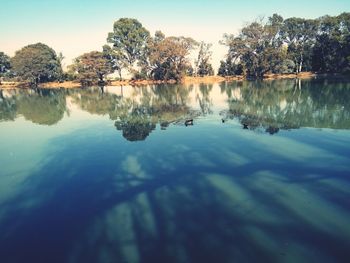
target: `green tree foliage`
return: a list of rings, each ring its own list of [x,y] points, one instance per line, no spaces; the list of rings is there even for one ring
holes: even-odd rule
[[[58,80],[62,75],[62,70],[61,63],[56,53],[53,49],[46,45],[41,43],[36,43],[24,47],[20,50],[16,52],[14,57],[12,58],[11,63],[15,74],[23,80],[28,81],[32,84],[38,85],[38,83]]]
[[[4,52],[0,52],[0,84],[1,86],[1,82],[3,75],[4,75],[9,71],[11,66],[10,63],[10,57],[5,54]]]
[[[168,80],[172,79],[178,81],[184,77],[191,67],[188,57],[191,51],[197,46],[197,42],[191,38],[185,37],[176,37],[172,36],[170,37],[160,38],[156,36],[154,40],[150,43],[149,50],[149,62],[150,74],[153,79],[158,80]]]
[[[236,36],[228,34],[224,34],[224,39],[221,43],[229,47],[227,58],[227,62],[235,64],[241,63],[246,75],[249,77],[260,78],[266,73],[273,70],[282,60],[282,51],[279,43],[280,41],[278,36],[283,18],[277,15],[273,15],[264,25],[263,21],[257,21],[250,24],[241,29],[240,33]],[[221,69],[221,73],[226,71]]]
[[[243,65],[239,63],[238,64],[234,63],[230,57],[228,57],[225,61],[223,60],[220,61],[220,65],[218,71],[218,75],[221,76],[225,77],[227,76],[242,75],[243,73]]]
[[[228,46],[229,49],[226,60],[221,62],[218,74],[223,76],[236,75],[236,66],[240,64],[244,74],[250,77],[263,77],[265,73],[269,72],[274,73],[297,73],[310,70],[321,72],[332,72],[350,73],[350,13],[343,13],[336,17],[326,16],[316,19],[306,19],[293,17],[285,20],[280,16],[276,14],[269,18],[265,24],[262,20],[251,23],[244,27],[237,36],[225,34],[224,39],[221,43]]]
[[[319,33],[316,39],[316,42],[312,54],[312,66],[313,70],[320,72],[330,73],[337,72],[350,73],[350,31],[349,27],[350,13],[344,13],[335,17],[327,16],[321,17],[319,20],[320,25],[319,29]]]
[[[77,78],[81,83],[82,85],[86,86],[100,83],[104,83],[106,75],[113,72],[113,69],[110,60],[108,60],[103,52],[95,51],[91,51],[93,52],[86,53],[76,58],[74,63],[71,68],[76,72]]]
[[[211,64],[210,63],[212,53],[210,50],[212,46],[212,44],[206,43],[202,41],[199,45],[199,50],[198,54],[197,59],[195,62],[196,70],[196,75],[202,76],[213,75],[214,75],[214,72]]]
[[[104,56],[108,61],[113,72],[117,71],[119,76],[120,81],[122,78],[122,69],[126,67],[127,65],[122,53],[118,50],[113,49],[108,45],[104,45],[103,48],[103,54]]]
[[[317,34],[318,26],[318,21],[309,19],[298,18],[292,17],[294,18],[289,18],[284,21],[282,26],[280,35],[282,40],[288,45],[288,52],[289,56],[294,62],[296,66],[296,73],[302,72],[303,66],[310,70],[310,66],[308,62],[310,62],[312,47],[314,43]]]
[[[313,70],[324,72],[341,72],[345,73],[350,72],[350,38],[349,29],[350,13],[344,13],[336,17],[330,17],[328,16],[318,19],[289,18],[285,20],[279,14],[274,14],[266,20],[260,20],[249,24],[243,28],[237,36],[225,34],[224,39],[221,43],[228,46],[229,50],[225,61],[221,61],[218,74],[224,76],[244,74],[249,77],[260,78],[269,73],[289,74],[294,72],[297,74],[302,71]],[[208,58],[201,60],[202,55],[209,51],[209,48],[202,43],[194,71],[195,75],[204,75],[208,74],[209,66],[206,62]],[[158,63],[158,66],[153,70],[154,76],[165,76],[166,68],[171,68],[168,63]],[[157,38],[158,43],[164,41],[164,34]],[[152,59],[153,65],[157,63]]]
[[[112,44],[113,48],[117,55],[119,60],[125,62],[129,69],[129,71],[132,71],[132,68],[137,60],[141,59],[145,50],[150,34],[148,30],[146,30],[138,20],[130,18],[122,18],[114,23],[113,28],[113,32],[108,33],[107,42]]]

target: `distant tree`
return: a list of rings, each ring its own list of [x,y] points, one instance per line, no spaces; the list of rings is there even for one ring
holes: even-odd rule
[[[318,24],[317,20],[305,19],[292,17],[285,20],[281,29],[281,38],[288,46],[288,53],[290,57],[294,62],[296,66],[296,74],[302,71],[305,62],[308,62],[311,57],[312,46],[314,45],[316,36],[317,34]]]
[[[282,74],[290,74],[295,72],[295,66],[296,68],[294,61],[290,59],[285,59],[275,66],[273,73]]]
[[[109,45],[104,45],[103,48],[103,55],[108,61],[113,72],[117,71],[119,76],[120,81],[122,78],[122,69],[126,67],[127,63],[124,58],[123,54],[119,51],[121,50],[116,50],[112,49]]]
[[[165,39],[165,35],[162,31],[158,30],[155,32],[154,42],[157,43],[159,43]]]
[[[349,27],[350,13],[344,13],[336,17],[326,16],[319,18],[320,25],[318,31],[317,39],[312,52],[312,70],[320,72],[341,72],[345,73],[350,72],[350,41]]]
[[[244,70],[243,69],[243,65],[239,63],[233,63],[232,59],[231,58],[227,58],[225,61],[223,60],[220,61],[220,65],[218,71],[218,75],[223,77],[227,76],[242,75]]]
[[[134,65],[137,60],[141,59],[148,40],[150,36],[149,31],[145,29],[139,21],[135,19],[129,18],[122,18],[114,23],[113,27],[113,31],[108,34],[107,42],[112,44],[114,50],[119,57],[118,60],[125,61],[128,68],[131,73]]]
[[[61,77],[63,72],[62,70],[61,63],[56,53],[53,49],[46,45],[41,43],[35,43],[22,48],[21,50],[17,51],[11,61],[14,73],[23,80],[28,81],[32,84],[37,85],[38,83],[57,80]]]
[[[103,52],[95,51],[91,51],[93,52],[86,53],[76,58],[74,63],[71,68],[76,72],[77,78],[83,86],[101,83],[105,82],[105,78],[107,74],[114,72],[112,66],[110,62],[105,56]]]
[[[206,43],[202,41],[199,45],[199,50],[197,58],[195,62],[196,70],[196,75],[203,76],[210,75],[214,75],[214,73],[211,63],[210,65],[210,61],[212,54],[212,52],[210,50],[212,46],[212,44]]]
[[[138,62],[138,66],[140,67],[140,71],[139,72],[135,72],[133,78],[135,79],[139,79],[152,78],[151,74],[154,65],[151,65],[152,62],[150,61],[152,53],[153,51],[154,53],[156,46],[165,39],[165,35],[159,29],[157,32],[156,30],[154,37],[149,37],[147,41],[146,45],[142,52]]]
[[[4,52],[0,52],[0,84],[1,86],[1,82],[3,75],[9,71],[11,66],[10,63],[10,57],[5,54]]]
[[[278,14],[274,14],[268,18],[266,23],[262,20],[251,23],[241,29],[240,33],[236,36],[228,34],[224,34],[224,40],[220,43],[228,46],[229,50],[225,61],[221,61],[218,74],[224,76],[230,75],[234,74],[236,65],[240,64],[244,74],[250,77],[262,77],[266,73],[288,73],[312,70],[320,72],[329,72],[350,73],[350,13],[343,13],[338,16],[324,16],[317,19],[306,19],[293,17],[285,20]]]
[[[153,41],[150,46],[149,56],[149,60],[152,78],[159,80],[168,80],[172,79],[178,81],[185,76],[188,71],[191,67],[188,56],[195,46],[197,46],[197,42],[191,38],[185,37],[175,37],[167,37],[158,41]]]
[[[263,21],[257,21],[249,24],[243,28],[241,30],[238,36],[227,34],[224,35],[224,40],[220,43],[228,46],[229,50],[227,56],[227,61],[232,65],[240,63],[245,70],[245,74],[249,77],[259,78],[263,77],[265,73],[272,71],[276,64],[280,63],[280,55],[281,51],[279,47],[279,41],[278,36],[283,18],[275,14],[274,17],[270,18],[267,23],[263,23]],[[225,70],[221,69],[219,73],[223,73]],[[232,74],[231,70],[230,74]]]

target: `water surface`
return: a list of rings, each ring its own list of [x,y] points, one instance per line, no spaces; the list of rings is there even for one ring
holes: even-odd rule
[[[285,80],[258,82],[238,82],[209,85],[124,87],[100,87],[72,90],[2,90],[0,99],[0,262],[285,262],[347,262],[350,257],[350,81],[342,79],[318,79],[306,81]],[[193,119],[193,125],[184,125],[187,119]]]

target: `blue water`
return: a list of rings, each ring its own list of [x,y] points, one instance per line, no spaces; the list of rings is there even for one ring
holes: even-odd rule
[[[92,88],[81,90],[1,90],[0,112],[0,262],[286,262],[348,262],[350,257],[350,82],[344,79],[328,80],[322,79],[306,81],[238,82],[224,84],[181,86],[116,87]],[[193,125],[184,125],[187,119],[193,119]]]

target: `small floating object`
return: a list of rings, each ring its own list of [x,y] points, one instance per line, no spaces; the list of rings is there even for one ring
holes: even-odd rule
[[[225,123],[225,119],[222,119],[222,123]]]
[[[243,123],[243,129],[248,129],[248,124]]]
[[[275,133],[279,132],[279,128],[277,127],[269,126],[265,131],[271,135],[275,134]]]
[[[192,125],[193,125],[193,119],[187,119],[185,122],[185,126]]]

